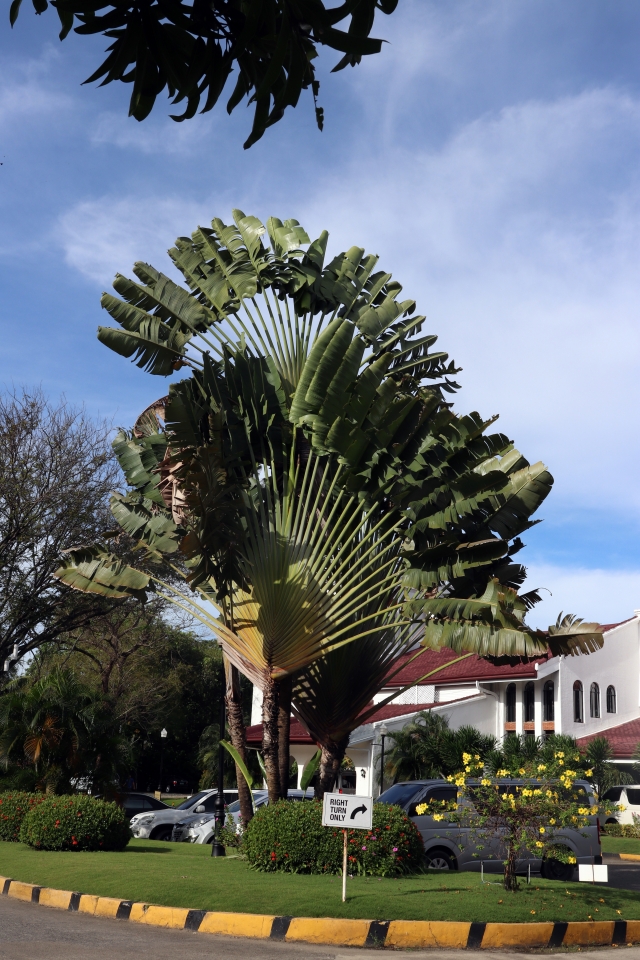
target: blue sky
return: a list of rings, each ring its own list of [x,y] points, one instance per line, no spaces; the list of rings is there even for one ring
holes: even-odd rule
[[[127,118],[129,86],[80,87],[98,63],[104,41],[71,36],[60,44],[53,12],[37,18],[25,3],[16,28],[0,27],[0,320],[2,331],[0,382],[42,386],[124,426],[166,386],[110,352],[95,340],[95,327],[106,320],[98,301],[116,271],[127,273],[137,258],[167,270],[166,250],[176,237],[217,216],[229,219],[232,206],[259,216],[297,217],[312,235],[327,227],[334,252],[356,243],[377,254],[428,318],[428,326],[463,369],[457,409],[500,414],[500,426],[531,461],[545,460],[557,481],[541,513],[545,521],[526,536],[530,584],[550,589],[532,620],[544,626],[564,609],[604,623],[626,618],[640,605],[639,533],[640,305],[640,7],[635,0],[401,0],[393,17],[379,16],[374,33],[389,40],[382,54],[335,76],[328,73],[336,56],[323,53],[320,66],[326,130],[316,131],[310,96],[248,152],[241,149],[252,117],[242,105],[230,119],[222,109],[179,125],[168,119],[171,107],[160,98],[152,116],[141,124]]]

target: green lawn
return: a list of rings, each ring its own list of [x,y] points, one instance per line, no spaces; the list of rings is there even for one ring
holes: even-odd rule
[[[210,847],[134,840],[123,853],[65,853],[36,851],[21,844],[0,842],[0,874],[44,886],[166,905],[215,910],[302,916],[328,916],[376,919],[407,919],[504,921],[640,919],[640,898],[637,893],[577,884],[560,884],[536,879],[517,894],[508,894],[498,885],[482,885],[479,874],[465,872],[449,874],[432,873],[397,879],[355,878],[348,880],[347,903],[341,903],[341,878],[335,877],[259,873],[250,870],[245,862],[237,858],[211,859]]]
[[[602,847],[603,853],[627,853],[640,855],[640,839],[634,838],[628,838],[610,837],[602,835]]]

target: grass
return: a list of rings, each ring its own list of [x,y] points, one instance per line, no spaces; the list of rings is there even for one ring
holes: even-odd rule
[[[315,917],[328,916],[376,919],[412,919],[520,922],[527,921],[640,919],[640,899],[637,892],[576,884],[562,884],[536,879],[515,894],[507,894],[500,885],[482,885],[479,874],[466,872],[448,874],[428,873],[393,879],[355,877],[347,882],[347,903],[341,904],[341,877],[257,873],[238,858],[211,859],[209,846],[132,840],[124,853],[69,853],[36,851],[22,844],[0,842],[0,874],[39,885],[172,906],[211,910]]]
[[[623,853],[640,854],[640,839],[636,838],[630,838],[610,837],[603,834],[602,839],[602,849],[603,853]]]

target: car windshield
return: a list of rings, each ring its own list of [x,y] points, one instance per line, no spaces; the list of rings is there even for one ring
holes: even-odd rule
[[[415,793],[421,788],[421,784],[413,783],[399,783],[392,786],[378,797],[375,802],[379,802],[391,804],[403,805],[410,800]]]
[[[189,798],[184,801],[178,806],[174,809],[180,810],[187,809],[198,803],[202,799],[208,794],[202,792]]]
[[[240,809],[240,802],[241,801],[237,800],[228,805],[227,810],[228,812],[233,813],[238,812]]]

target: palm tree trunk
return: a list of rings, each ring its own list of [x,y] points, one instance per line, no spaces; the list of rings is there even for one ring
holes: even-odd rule
[[[269,802],[273,803],[280,799],[280,778],[278,748],[278,684],[271,677],[267,676],[263,690],[262,718],[263,734],[263,755],[267,778],[267,785]]]
[[[224,656],[224,661],[226,685],[226,705],[229,731],[231,742],[246,766],[247,760],[246,731],[242,709],[239,670]],[[247,824],[253,816],[253,807],[250,789],[240,769],[236,763],[236,775],[240,808],[240,816],[243,826]]]
[[[335,785],[342,761],[344,758],[349,739],[349,735],[337,742],[329,739],[321,745],[321,758],[319,772],[315,789],[315,797],[321,800],[326,792],[331,792]]]
[[[286,799],[288,793],[290,769],[290,730],[292,683],[292,678],[288,676],[278,683],[278,756],[280,789],[281,797]]]

